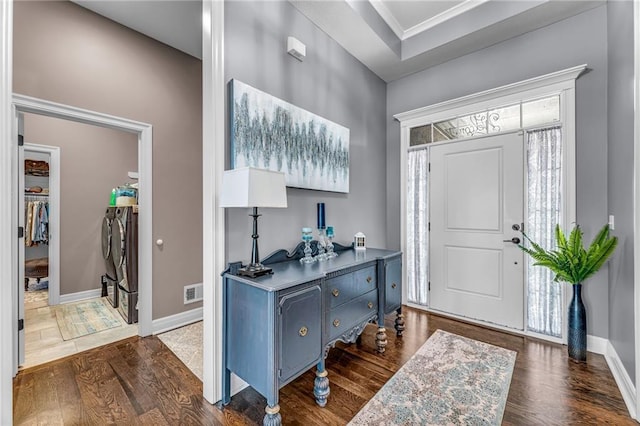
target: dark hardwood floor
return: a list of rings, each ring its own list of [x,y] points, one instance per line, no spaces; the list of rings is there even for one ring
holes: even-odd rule
[[[316,406],[312,393],[314,374],[311,370],[281,390],[280,403],[283,423],[289,425],[345,425],[383,385],[417,350],[437,328],[513,350],[518,353],[503,421],[507,425],[636,424],[628,415],[625,405],[602,355],[589,354],[587,364],[580,364],[567,360],[566,347],[533,339],[508,334],[452,320],[405,307],[406,332],[402,339],[389,332],[387,351],[382,355],[375,351],[375,328],[372,324],[366,329],[359,344],[341,345],[331,351],[326,362],[332,391],[326,408]],[[137,424],[144,425],[212,425],[261,424],[266,400],[249,387],[232,398],[231,404],[223,409],[208,404],[202,397],[202,383],[156,337],[140,338],[135,337],[19,372],[14,382],[14,424],[69,425]],[[388,317],[387,324],[390,329],[393,325],[393,317]]]

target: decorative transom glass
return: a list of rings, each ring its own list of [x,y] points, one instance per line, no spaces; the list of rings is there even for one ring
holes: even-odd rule
[[[432,143],[480,136],[525,128],[558,123],[560,119],[560,98],[558,94],[554,96],[531,100],[465,115],[458,116],[448,119],[410,129],[410,146],[414,146]]]

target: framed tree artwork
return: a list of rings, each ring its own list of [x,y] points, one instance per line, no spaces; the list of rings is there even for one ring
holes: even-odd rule
[[[230,80],[229,85],[230,115],[231,168],[250,166],[284,172],[287,186],[301,188],[345,193],[349,193],[349,129],[259,90],[237,80]]]

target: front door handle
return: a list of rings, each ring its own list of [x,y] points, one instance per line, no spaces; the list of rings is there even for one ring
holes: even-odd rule
[[[514,244],[520,244],[521,240],[519,239],[521,238],[515,237],[512,238],[507,240],[503,240],[503,242],[510,242]]]

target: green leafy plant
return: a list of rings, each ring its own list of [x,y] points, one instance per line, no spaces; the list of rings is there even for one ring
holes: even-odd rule
[[[519,247],[536,261],[534,265],[548,267],[555,275],[554,282],[567,282],[571,284],[579,284],[598,271],[613,253],[617,244],[617,236],[609,237],[609,225],[604,225],[587,250],[583,245],[583,233],[579,226],[575,226],[567,239],[561,230],[558,224],[555,230],[557,250],[546,250],[534,242],[523,232],[523,236],[530,243],[531,249],[519,244]]]

